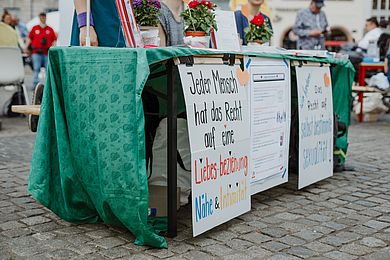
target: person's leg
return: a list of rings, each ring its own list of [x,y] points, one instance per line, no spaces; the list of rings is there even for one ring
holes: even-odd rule
[[[41,60],[41,56],[38,54],[32,54],[33,73],[33,84],[32,89],[36,89],[35,88],[39,81],[39,75],[41,64],[42,64]]]
[[[42,66],[47,70],[48,59],[48,55],[44,55],[43,53],[42,58],[43,62],[42,60]]]

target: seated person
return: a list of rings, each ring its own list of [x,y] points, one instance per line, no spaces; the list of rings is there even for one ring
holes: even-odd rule
[[[160,16],[159,17],[160,23],[159,28],[160,46],[168,46],[183,45],[184,43],[183,39],[184,35],[184,24],[183,20],[180,16],[180,14],[183,9],[183,2],[180,0],[166,0],[163,2],[161,2]]]
[[[248,0],[248,4],[242,7],[241,10],[235,11],[235,16],[237,29],[237,33],[238,33],[240,38],[242,41],[243,45],[246,45],[245,32],[245,28],[249,27],[249,21],[253,19],[253,17],[261,13],[271,28],[272,30],[272,26],[270,18],[261,12],[261,7],[264,2],[264,0]]]
[[[363,38],[359,41],[358,46],[360,48],[364,50],[367,50],[370,42],[372,41],[376,42],[374,43],[376,44],[379,38],[382,34],[383,33],[382,29],[379,28],[379,24],[377,18],[373,17],[370,18],[366,20],[365,29],[366,33]]]

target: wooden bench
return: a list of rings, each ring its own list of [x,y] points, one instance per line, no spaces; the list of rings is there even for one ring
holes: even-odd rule
[[[362,92],[365,93],[376,93],[374,92],[384,94],[385,92],[380,90],[380,89],[368,86],[352,86],[352,91],[358,93]]]

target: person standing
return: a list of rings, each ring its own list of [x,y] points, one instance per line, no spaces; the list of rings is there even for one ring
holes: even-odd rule
[[[245,33],[245,29],[249,27],[249,21],[250,21],[257,15],[261,13],[269,27],[272,29],[272,26],[270,18],[268,16],[261,12],[261,8],[264,3],[264,0],[248,0],[248,1],[247,5],[242,6],[241,10],[239,10],[235,11],[235,18],[236,22],[237,32],[238,33],[243,45],[246,45]]]
[[[33,71],[34,71],[33,76],[34,76],[33,83],[33,90],[39,81],[38,76],[41,68],[47,66],[48,51],[51,46],[55,45],[57,39],[56,35],[54,31],[51,27],[46,24],[46,14],[41,12],[39,16],[40,24],[33,27],[30,32],[27,38],[25,52],[28,52],[28,48],[31,46],[32,55]]]
[[[327,33],[328,23],[327,18],[325,12],[321,10],[324,5],[324,0],[312,0],[309,7],[298,12],[293,28],[293,32],[298,36],[297,49],[306,50],[325,50],[325,37]]]
[[[183,9],[183,1],[179,0],[166,0],[163,2],[161,2],[161,6],[159,18],[160,23],[159,26],[159,36],[161,40],[160,46],[168,46],[183,45],[184,43],[183,39],[184,35],[184,24],[183,19],[179,16]]]
[[[126,47],[118,12],[115,1],[113,0],[95,0],[91,2],[91,13],[90,20],[91,24],[90,31],[90,40],[91,46],[112,47]],[[87,14],[87,0],[74,0],[76,12],[73,23],[71,41],[71,46],[86,46],[86,34],[87,30],[86,26]]]

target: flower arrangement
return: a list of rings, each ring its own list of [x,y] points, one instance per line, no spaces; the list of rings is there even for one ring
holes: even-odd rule
[[[156,27],[159,23],[159,11],[161,7],[160,1],[158,0],[134,0],[133,2],[133,6],[135,18],[139,26],[151,26]]]
[[[258,42],[262,43],[269,42],[273,34],[273,32],[269,24],[268,18],[265,18],[261,13],[257,15],[250,21],[250,23],[249,28],[247,28],[245,37],[246,37],[247,42]]]
[[[181,13],[181,17],[184,19],[185,32],[193,31],[194,32],[204,32],[208,35],[213,29],[217,31],[217,26],[216,22],[215,15],[212,11],[216,10],[215,9],[216,5],[210,1],[204,0],[193,0],[188,3],[188,8]]]

